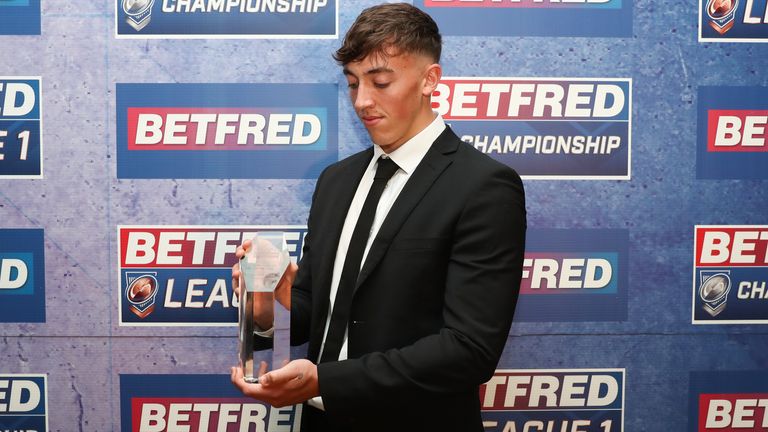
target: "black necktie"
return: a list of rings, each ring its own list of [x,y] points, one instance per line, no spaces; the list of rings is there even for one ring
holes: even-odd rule
[[[352,235],[344,263],[323,351],[320,362],[334,361],[338,360],[348,322],[354,292],[361,265],[362,259],[374,219],[378,203],[388,181],[399,168],[390,158],[380,157],[377,162],[377,168],[373,182],[366,198]]]

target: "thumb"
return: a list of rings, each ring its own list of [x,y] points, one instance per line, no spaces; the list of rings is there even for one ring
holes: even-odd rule
[[[265,387],[270,386],[273,382],[273,380],[270,372],[265,374],[260,377],[258,383],[263,386]]]
[[[290,368],[285,367],[278,369],[274,370],[260,377],[259,381],[262,386],[269,387],[269,386],[280,385],[284,384],[295,378],[296,373]]]

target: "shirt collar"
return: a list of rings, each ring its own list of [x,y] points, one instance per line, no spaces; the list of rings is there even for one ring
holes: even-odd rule
[[[409,140],[392,152],[386,155],[390,158],[397,164],[399,168],[409,175],[413,172],[426,154],[432,144],[440,135],[444,130],[446,126],[444,121],[441,115],[437,114],[434,120],[425,128]],[[378,145],[374,145],[374,153],[372,161],[376,161],[380,156],[386,154]]]

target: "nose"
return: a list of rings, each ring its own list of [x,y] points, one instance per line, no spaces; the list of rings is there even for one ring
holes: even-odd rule
[[[369,88],[361,82],[355,90],[352,95],[354,107],[357,112],[361,112],[374,106],[371,92]]]

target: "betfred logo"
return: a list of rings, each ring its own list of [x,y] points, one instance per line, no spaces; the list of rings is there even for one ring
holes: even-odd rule
[[[0,374],[0,430],[6,430],[11,426],[13,431],[26,432],[48,432],[47,406],[47,394],[46,375],[40,374]]]
[[[38,179],[43,177],[42,168],[42,145],[41,133],[42,123],[40,90],[41,86],[40,77],[0,77],[0,178],[25,179]]]
[[[433,106],[446,120],[529,120],[538,119],[542,120],[561,119],[572,120],[613,119],[622,114],[628,99],[627,92],[619,85],[611,83],[583,83],[542,79],[492,79],[443,78],[438,85],[432,98]]]
[[[301,405],[276,408],[242,396],[231,384],[229,376],[223,375],[120,375],[121,432],[162,432],[166,431],[237,432],[265,431],[274,432],[295,432],[299,430],[301,419]],[[195,382],[196,386],[189,386],[189,382]]]
[[[696,371],[690,373],[689,410],[689,432],[745,432],[768,431],[768,391],[768,374],[763,370],[745,370],[741,371]]]
[[[524,260],[520,294],[554,294],[565,291],[571,293],[616,293],[618,289],[618,252],[604,252],[602,253],[577,254],[559,253],[527,253]]]
[[[625,79],[531,78],[449,78],[442,79],[432,97],[432,105],[451,125],[462,139],[481,151],[513,167],[526,179],[630,179],[631,80]]]
[[[520,291],[515,317],[515,322],[534,322],[547,321],[562,322],[585,321],[623,321],[627,319],[628,254],[628,232],[624,230],[585,230],[529,229],[527,235]]]
[[[43,241],[44,234],[42,229],[0,229],[0,322],[45,322],[45,279]]]
[[[765,306],[765,302],[768,298],[768,226],[695,226],[695,232],[693,310],[693,324],[727,324],[748,323],[755,324],[768,323],[768,310]]]
[[[699,394],[699,431],[703,432],[718,431],[716,432],[761,431],[768,430],[768,416],[766,412],[768,408],[768,393],[752,393],[748,394]]]
[[[624,387],[624,369],[558,369],[554,370],[497,370],[492,378],[480,388],[480,397],[485,431],[507,432],[512,431],[548,431],[613,432],[623,431]]]
[[[696,230],[696,266],[759,266],[763,267],[768,266],[768,260],[766,260],[766,246],[768,246],[768,226],[698,226]]]
[[[118,116],[118,178],[315,178],[324,167],[338,159],[337,128],[337,85],[326,84],[117,84]]]
[[[293,428],[290,422],[283,421],[281,425],[280,419],[296,413],[296,407],[278,409],[257,402],[252,399],[242,397],[236,398],[147,398],[137,397],[131,399],[132,432],[159,432],[183,430],[188,431],[243,431],[281,431],[290,432],[298,428]]]
[[[765,168],[768,164],[768,87],[719,87],[706,86],[698,88],[697,129],[697,179],[768,179],[768,172]]]
[[[267,109],[263,110],[205,109],[151,108],[128,108],[128,150],[253,150],[266,149],[270,146],[320,146],[323,150],[327,140],[320,140],[323,132],[324,112],[311,113],[275,112],[280,110]]]
[[[711,152],[768,152],[766,145],[768,118],[768,110],[708,110],[708,129],[707,150]]]
[[[768,3],[762,0],[699,0],[699,41],[704,42],[768,42]]]
[[[237,322],[237,299],[231,287],[231,267],[236,261],[235,250],[243,241],[251,239],[259,232],[285,231],[289,254],[295,263],[300,259],[306,227],[299,226],[122,226],[118,228],[119,276],[120,326],[234,326]]]

